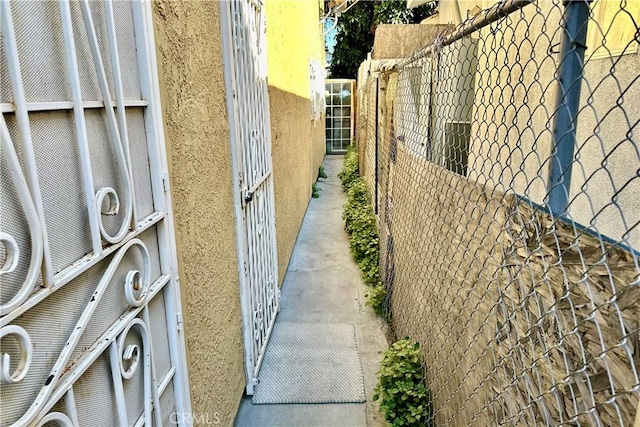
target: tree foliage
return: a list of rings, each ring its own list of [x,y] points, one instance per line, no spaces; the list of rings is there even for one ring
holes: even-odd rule
[[[336,43],[329,71],[331,78],[355,78],[359,66],[373,46],[375,30],[378,24],[390,23],[395,24],[418,23],[435,12],[437,2],[428,4],[412,9],[406,9],[406,0],[361,0],[338,18]]]

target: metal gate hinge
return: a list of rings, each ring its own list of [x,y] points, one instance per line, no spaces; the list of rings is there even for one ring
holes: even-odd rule
[[[251,395],[253,395],[255,390],[255,388],[260,382],[261,381],[257,378],[253,378],[247,382],[247,393]]]
[[[168,172],[164,171],[166,172],[163,172],[162,179],[164,191],[167,192],[169,191],[169,179]]]
[[[183,316],[181,312],[180,312],[176,314],[176,318],[178,329],[178,331],[182,331],[183,329]]]

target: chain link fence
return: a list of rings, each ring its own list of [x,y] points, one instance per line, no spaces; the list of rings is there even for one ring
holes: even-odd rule
[[[386,307],[394,335],[420,341],[432,404],[431,422],[438,426],[509,425],[633,426],[640,398],[640,284],[639,280],[640,220],[640,0],[559,1],[484,1],[482,11],[457,27],[453,27],[407,59],[368,61],[361,66],[358,95],[357,138],[361,173],[371,193],[379,222],[381,275],[387,288]]]

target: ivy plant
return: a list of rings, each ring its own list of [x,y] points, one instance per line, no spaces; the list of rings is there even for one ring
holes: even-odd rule
[[[361,271],[365,283],[373,287],[368,293],[367,305],[372,306],[377,314],[384,316],[384,302],[386,291],[384,285],[380,282],[379,269],[379,237],[375,213],[372,207],[371,200],[366,184],[358,174],[358,154],[354,143],[348,149],[342,170],[339,175],[344,190],[347,194],[347,199],[342,216],[345,221],[345,228],[350,236],[350,249]]]
[[[382,282],[377,282],[379,283],[369,289],[367,293],[367,300],[366,305],[372,307],[377,315],[386,319],[388,315],[384,308],[384,304],[386,295],[386,288]]]
[[[355,144],[351,143],[349,146],[346,153],[342,171],[338,175],[341,180],[343,187],[344,191],[347,192],[351,186],[358,178],[358,155]]]
[[[350,235],[350,248],[352,253],[362,272],[364,281],[370,285],[376,285],[379,281],[379,239],[375,214],[371,206],[365,182],[358,178],[352,183],[347,195],[347,202],[344,209],[343,218],[345,221],[345,228]]]
[[[409,338],[405,338],[391,345],[383,354],[383,359],[378,373],[379,381],[374,390],[373,400],[380,400],[380,409],[388,423],[393,426],[434,426],[430,415],[431,411],[430,394],[425,384],[425,376],[419,343],[412,343]]]

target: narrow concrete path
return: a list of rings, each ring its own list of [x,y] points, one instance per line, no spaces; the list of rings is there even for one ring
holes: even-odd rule
[[[325,158],[324,165],[328,178],[318,183],[321,190],[319,199],[311,199],[288,268],[282,288],[282,306],[276,322],[300,322],[349,323],[356,325],[356,338],[364,375],[367,402],[360,404],[298,404],[252,405],[250,397],[244,396],[235,421],[235,426],[380,426],[385,425],[382,415],[378,412],[377,403],[372,401],[373,390],[381,356],[379,352],[387,348],[386,326],[365,303],[366,286],[362,282],[358,268],[350,254],[348,236],[345,231],[341,216],[345,198],[338,175],[345,157],[332,155]]]

